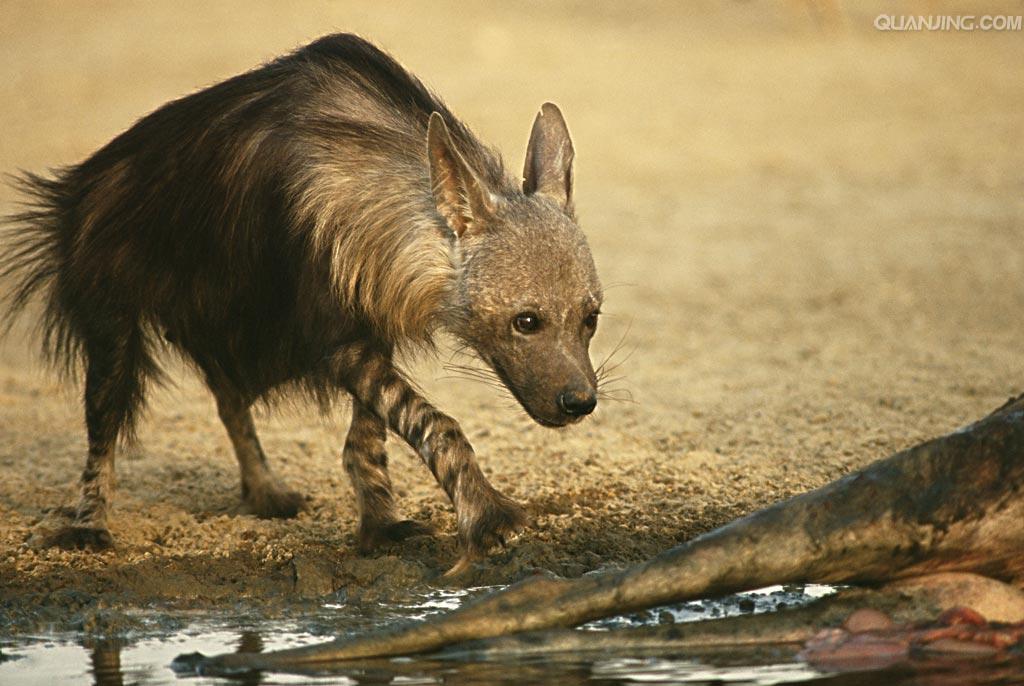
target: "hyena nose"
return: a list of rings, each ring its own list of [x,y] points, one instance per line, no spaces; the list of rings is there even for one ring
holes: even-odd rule
[[[590,414],[596,406],[597,402],[596,394],[592,391],[566,390],[559,394],[557,401],[560,408],[565,414],[573,416],[584,416]]]

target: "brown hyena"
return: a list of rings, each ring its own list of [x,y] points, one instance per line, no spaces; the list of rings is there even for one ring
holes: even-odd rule
[[[572,194],[573,145],[557,107],[544,104],[531,130],[522,185],[509,175],[496,152],[479,141],[438,98],[389,56],[357,36],[333,34],[278,60],[168,104],[148,115],[86,160],[46,178],[26,173],[20,184],[33,201],[12,220],[0,271],[12,279],[11,312],[19,311],[37,291],[44,293],[44,352],[68,370],[83,368],[88,447],[81,497],[72,522],[54,538],[58,545],[89,548],[111,545],[107,523],[117,439],[131,436],[148,381],[158,377],[155,345],[166,344],[194,363],[211,389],[239,462],[243,500],[260,517],[294,516],[304,501],[273,477],[257,437],[250,410],[252,403],[298,389],[326,406],[341,392],[352,396],[353,415],[342,458],[354,486],[361,518],[358,537],[361,550],[427,530],[396,516],[384,445],[389,429],[416,449],[454,504],[465,560],[524,525],[524,511],[487,482],[458,423],[432,406],[410,384],[392,361],[396,349],[428,343],[440,329],[450,331],[490,366],[531,417],[544,426],[564,426],[590,413],[596,405],[596,381],[588,350],[602,301],[601,289],[585,239],[574,218]]]

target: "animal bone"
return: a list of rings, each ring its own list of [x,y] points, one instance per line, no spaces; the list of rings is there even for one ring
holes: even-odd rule
[[[310,664],[430,652],[461,642],[553,628],[568,628],[591,620],[666,604],[738,592],[780,583],[838,583],[871,584],[944,572],[973,572],[1006,581],[1024,577],[1024,502],[1019,493],[1024,480],[1024,396],[1020,396],[974,424],[896,454],[820,488],[773,505],[664,552],[649,561],[623,571],[571,580],[529,579],[451,613],[422,623],[400,626],[356,638],[263,654],[229,654],[201,660],[196,668],[203,673],[292,668]]]

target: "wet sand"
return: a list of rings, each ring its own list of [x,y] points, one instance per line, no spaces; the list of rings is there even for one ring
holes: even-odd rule
[[[603,402],[591,420],[561,432],[538,427],[497,391],[446,375],[439,359],[410,360],[407,365],[437,405],[459,419],[495,486],[527,505],[532,521],[525,534],[460,581],[469,585],[506,583],[542,571],[568,576],[635,561],[786,496],[816,487],[871,461],[981,416],[1024,388],[1021,351],[1024,274],[1024,37],[1020,34],[883,34],[870,29],[877,7],[865,2],[838,28],[820,28],[798,4],[712,3],[432,4],[407,7],[347,3],[104,5],[93,6],[13,2],[0,29],[0,171],[38,170],[79,161],[150,109],[334,30],[352,30],[380,43],[445,97],[454,109],[518,168],[533,115],[541,102],[553,99],[566,114],[577,147],[576,204],[608,293],[593,356],[599,361],[623,340],[619,385],[633,402]],[[262,521],[239,512],[237,467],[210,396],[180,361],[166,360],[173,386],[153,392],[138,444],[119,457],[117,493],[111,526],[118,548],[102,554],[36,549],[26,543],[56,508],[73,503],[85,442],[79,387],[61,384],[37,362],[26,321],[0,347],[0,626],[25,627],[44,618],[61,625],[99,608],[163,604],[209,608],[240,601],[271,607],[338,591],[382,598],[418,584],[432,584],[455,559],[452,508],[419,459],[393,438],[388,442],[402,514],[433,524],[440,532],[363,559],[354,552],[355,504],[339,458],[348,419],[344,403],[326,418],[301,403],[259,412],[258,426],[273,469],[308,498],[308,511],[291,521]],[[15,194],[0,189],[0,211],[14,210]]]

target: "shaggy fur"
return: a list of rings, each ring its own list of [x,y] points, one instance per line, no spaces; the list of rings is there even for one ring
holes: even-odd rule
[[[425,530],[395,517],[383,443],[389,428],[417,449],[454,502],[466,554],[477,554],[523,523],[522,511],[488,484],[458,426],[419,396],[392,363],[393,350],[424,344],[443,326],[476,350],[538,421],[557,426],[586,415],[594,380],[587,349],[600,301],[600,288],[586,244],[571,214],[571,145],[558,109],[546,104],[533,130],[524,189],[509,176],[497,154],[478,140],[432,93],[390,57],[357,36],[334,34],[283,58],[163,106],[142,119],[82,163],[58,170],[50,179],[26,173],[19,182],[29,201],[24,211],[11,219],[0,274],[14,282],[8,294],[11,314],[23,309],[38,292],[45,300],[41,325],[44,351],[59,368],[72,373],[84,366],[89,451],[77,515],[55,543],[97,547],[111,543],[106,521],[117,438],[131,436],[148,384],[159,376],[154,349],[166,342],[199,367],[214,395],[240,464],[243,498],[261,516],[292,516],[303,501],[273,479],[258,441],[249,407],[288,388],[305,392],[326,406],[341,391],[354,396],[353,421],[343,454],[361,509],[360,547]],[[548,351],[509,325],[525,309],[549,322]],[[551,352],[557,364],[530,364]]]

